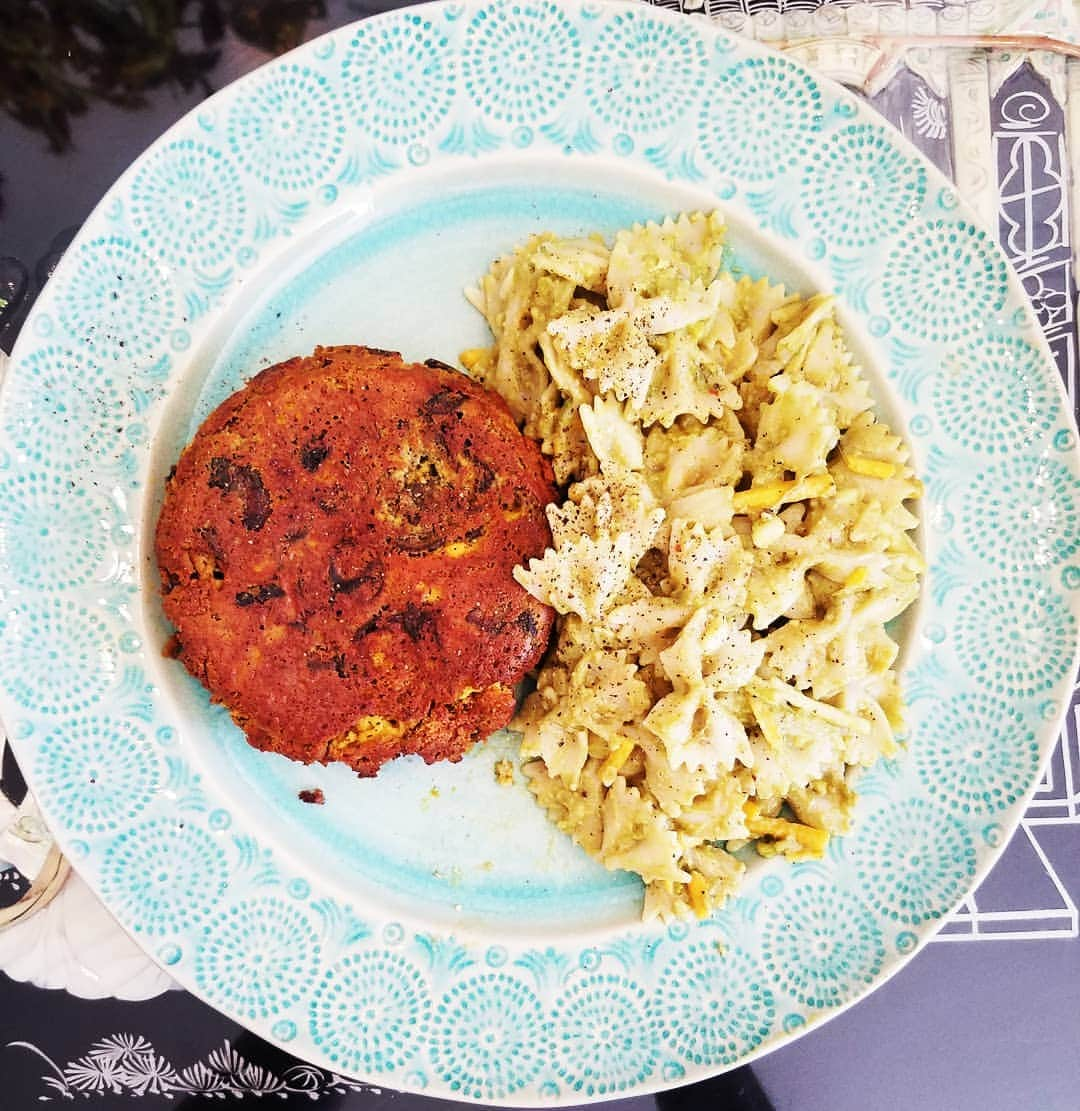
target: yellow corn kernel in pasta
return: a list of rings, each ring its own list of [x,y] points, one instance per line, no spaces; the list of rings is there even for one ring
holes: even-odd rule
[[[800,500],[804,498],[828,496],[835,491],[835,483],[828,473],[812,474],[800,480],[780,480],[761,484],[733,494],[732,504],[734,512],[738,514],[764,509],[771,509],[785,500]]]
[[[625,739],[611,752],[603,762],[600,769],[600,779],[603,786],[611,788],[619,772],[630,756],[634,747],[634,741],[630,739]]]
[[[799,497],[824,497],[835,493],[835,482],[829,474],[821,473],[808,476],[798,484],[799,492]]]
[[[695,916],[703,920],[708,914],[707,891],[705,878],[697,871],[691,873],[691,877],[687,890],[688,899]]]
[[[780,502],[784,495],[794,488],[795,483],[791,481],[778,481],[767,483],[741,491],[735,491],[732,501],[735,513],[744,513],[755,510],[770,508]]]
[[[867,661],[871,674],[880,675],[887,672],[895,660],[897,652],[895,643],[889,641],[888,643],[873,645],[867,653]]]
[[[829,835],[826,831],[799,823],[780,818],[753,817],[747,819],[747,828],[753,837],[768,837],[778,842],[790,838],[796,841],[808,855],[821,856],[828,845]]]
[[[896,465],[890,462],[857,454],[846,454],[842,455],[845,465],[854,473],[862,476],[886,479],[893,477],[896,472]]]
[[[854,589],[863,585],[866,581],[869,574],[868,569],[864,566],[859,566],[850,573],[845,580],[844,584],[845,588]]]
[[[489,353],[489,348],[480,347],[463,350],[459,355],[459,359],[462,364],[469,372],[473,372]]]

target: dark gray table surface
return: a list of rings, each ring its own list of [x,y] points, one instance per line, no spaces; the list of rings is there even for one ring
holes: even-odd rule
[[[621,1101],[618,1105],[763,1109],[771,1105],[781,1111],[1073,1111],[1080,1106],[1080,953],[1075,906],[1080,897],[1080,836],[1074,779],[1056,811],[1052,802],[1064,776],[1080,769],[1063,763],[1044,795],[1044,815],[1060,819],[1019,835],[985,885],[984,906],[1038,907],[1050,873],[1057,874],[1059,907],[1049,919],[1031,919],[1036,939],[952,940],[933,943],[870,997],[797,1041],[724,1078],[660,1097]],[[9,351],[22,318],[66,242],[114,180],[163,130],[212,91],[266,59],[268,51],[394,4],[371,0],[259,3],[197,2],[125,4],[88,1],[40,6],[77,11],[147,8],[178,13],[188,26],[170,41],[147,35],[119,38],[79,81],[97,89],[52,88],[48,95],[30,96],[9,29],[32,4],[12,0],[0,12],[0,89],[7,112],[0,114],[0,257],[0,282],[8,281],[13,303],[0,318],[0,344]],[[250,1060],[282,1074],[291,1062],[188,995],[175,991],[146,1003],[88,1002],[14,983],[0,975],[0,1110],[20,1111],[57,1092],[45,1085],[49,1058],[63,1065],[102,1037],[122,1032],[144,1037],[178,1066],[200,1059],[228,1040]],[[1063,240],[1034,260],[1016,259],[1038,279],[1029,283],[1070,386],[1076,374],[1076,293],[1066,221]],[[324,1083],[316,1105],[367,1110],[383,1102],[427,1108],[437,1102],[419,1097],[338,1089]],[[875,105],[898,123],[896,97],[913,97],[914,74],[902,74],[893,94],[879,97]],[[949,144],[934,133],[922,136],[924,149],[949,171]],[[134,92],[130,78],[141,58],[155,86]],[[274,1107],[311,1106],[307,1094],[268,1099]],[[131,1106],[128,1095],[96,1097],[93,1106]],[[976,933],[1019,919],[989,914]],[[201,1096],[173,1100],[173,1107],[207,1106]],[[137,1102],[167,1106],[150,1093]],[[971,919],[954,928],[971,933]]]

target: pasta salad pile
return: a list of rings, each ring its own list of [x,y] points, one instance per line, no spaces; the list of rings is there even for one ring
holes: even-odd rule
[[[644,917],[710,914],[736,889],[750,844],[760,855],[819,856],[832,835],[846,832],[854,799],[854,773],[895,752],[904,709],[894,665],[899,648],[885,627],[916,599],[923,562],[910,534],[918,522],[907,504],[922,492],[901,439],[875,415],[867,383],[846,347],[830,296],[802,297],[764,278],[735,277],[726,266],[724,223],[715,211],[621,230],[610,247],[601,239],[538,235],[495,264],[468,297],[489,323],[495,344],[461,355],[468,372],[503,396],[526,433],[539,440],[569,496],[548,510],[554,547],[514,572],[520,584],[559,613],[556,641],[516,719],[530,789],[557,825],[607,868],[636,871],[645,883]]]

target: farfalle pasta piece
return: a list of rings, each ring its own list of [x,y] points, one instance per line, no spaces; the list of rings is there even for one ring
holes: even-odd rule
[[[561,485],[588,477],[599,469],[590,447],[578,414],[579,407],[563,399],[563,395],[554,382],[549,380],[539,403],[523,421],[523,431],[530,437],[539,441],[543,453],[551,458],[557,482]]]
[[[675,918],[691,916],[704,919],[736,892],[745,871],[745,866],[742,861],[717,846],[703,845],[687,850],[685,863],[690,877],[686,883],[654,882],[646,886],[642,918],[649,920],[656,918],[665,921]]]
[[[874,685],[887,688],[880,694],[888,700],[888,678],[884,684],[854,683],[845,689],[843,700],[846,709],[868,724],[868,728],[864,734],[853,738],[845,754],[845,763],[853,767],[871,768],[880,758],[892,758],[897,752],[896,730],[901,723],[890,719],[890,715],[873,690]]]
[[[787,558],[770,550],[761,550],[757,556],[747,584],[746,604],[751,616],[753,630],[764,631],[799,605],[804,596],[806,574],[812,564],[812,557]]]
[[[858,646],[856,633],[848,628],[839,627],[834,616],[826,620],[790,620],[765,636],[768,672],[802,690],[811,689],[815,697],[826,698],[836,693],[848,680],[849,669],[857,663],[861,674],[865,674],[867,668],[865,654],[857,661]]]
[[[787,795],[786,801],[798,821],[806,825],[822,830],[831,835],[844,836],[850,831],[852,815],[857,796],[844,775],[832,773],[802,786],[793,788]]]
[[[734,498],[735,492],[731,485],[720,486],[704,484],[684,490],[667,504],[667,511],[672,519],[680,518],[692,521],[708,529],[717,529],[730,530],[735,512]]]
[[[590,447],[596,457],[602,473],[618,470],[641,471],[644,465],[644,438],[639,424],[627,416],[624,404],[612,398],[596,397],[591,404],[580,406],[579,415]]]
[[[548,511],[555,547],[547,550],[544,556],[514,570],[515,578],[526,590],[564,615],[574,613],[589,621],[600,621],[634,578],[634,569],[656,539],[664,524],[665,512],[655,504],[647,484],[634,472],[621,470],[609,477],[597,477],[572,487],[570,499],[561,506],[550,506]]]
[[[829,295],[816,294],[798,306],[798,312],[791,311],[784,313],[775,309],[772,317],[775,322],[782,321],[773,356],[792,374],[801,372],[807,354],[816,337],[821,325],[832,316],[835,298]]]
[[[582,377],[578,368],[566,357],[550,334],[542,332],[536,341],[539,352],[559,397],[551,399],[562,408],[575,413],[583,406],[590,404],[597,391],[596,384],[591,379]]]
[[[495,339],[494,352],[471,351],[463,354],[462,360],[468,371],[486,386],[503,396],[519,423],[536,417],[551,377],[548,369],[536,352],[540,336],[545,333],[548,321],[566,314],[574,298],[576,287],[574,281],[546,272],[533,264],[533,256],[543,243],[553,240],[553,236],[535,237],[510,257],[497,260],[475,288],[466,291],[466,296],[485,317]]]
[[[761,406],[758,417],[757,434],[751,464],[757,474],[774,480],[789,471],[800,478],[826,470],[828,457],[840,438],[840,430],[834,420],[833,412],[819,388],[804,381],[793,381],[782,375],[771,380],[773,399]]]
[[[775,766],[773,774],[777,777],[769,792],[785,797],[792,787],[808,783],[848,763],[848,755],[857,751],[861,743],[872,735],[871,725],[859,716],[805,696],[778,680],[756,683],[751,694],[754,714],[767,752]],[[759,750],[755,748],[754,765],[755,777],[761,777],[757,762]]]
[[[839,325],[831,313],[819,322],[812,339],[802,355],[800,377],[823,392],[832,408],[836,425],[847,428],[859,414],[871,409],[873,404],[868,384],[844,345]]]
[[[613,538],[605,536],[597,540],[584,536],[563,546],[560,550],[549,549],[542,558],[530,560],[527,567],[514,568],[514,579],[533,596],[549,605],[562,615],[575,614],[589,621],[600,621],[633,576],[634,567],[644,553],[640,539],[629,532]]]
[[[587,724],[579,718],[571,701],[570,673],[556,667],[541,674],[537,690],[530,694],[513,722],[514,727],[523,732],[522,755],[526,758],[540,757],[549,776],[576,788],[588,755],[589,739]]]
[[[694,611],[694,604],[646,592],[643,597],[611,608],[605,616],[603,629],[614,644],[625,647],[633,646],[642,662],[652,662],[668,647]]]
[[[643,775],[641,784],[663,812],[673,819],[678,819],[685,808],[709,789],[714,778],[700,766],[690,767],[672,765],[662,741],[648,730],[639,726],[632,735],[635,746],[642,756]]]
[[[575,239],[558,239],[554,237],[541,237],[532,257],[537,268],[573,283],[575,287],[584,288],[595,294],[603,294],[606,289],[606,277],[611,253],[600,236]]]
[[[569,366],[587,381],[595,383],[602,394],[612,393],[620,401],[628,402],[637,410],[644,404],[661,364],[661,358],[650,344],[648,336],[638,325],[631,313],[626,309],[600,310],[592,305],[586,305],[549,322],[546,330],[554,340],[555,349],[562,354]]]
[[[637,788],[630,786],[620,775],[606,792],[601,808],[603,824],[603,837],[598,857],[608,869],[626,869],[637,873],[646,882],[687,882],[690,875],[678,864],[681,856],[678,834],[671,828],[669,820],[658,807]]]
[[[556,826],[568,835],[588,853],[595,857],[600,854],[603,840],[602,806],[605,792],[600,782],[595,763],[585,767],[576,788],[569,787],[560,779],[551,775],[542,760],[537,759],[525,763],[522,769],[531,792]]]
[[[645,426],[658,424],[667,429],[681,416],[690,416],[703,423],[741,405],[738,389],[725,378],[721,366],[705,364],[695,339],[683,333],[672,333],[656,337],[654,342],[660,357],[649,391],[638,409],[640,420]]]
[[[674,815],[676,828],[686,842],[697,844],[708,842],[740,840],[749,836],[745,819],[745,807],[748,797],[737,777],[728,775],[712,778],[704,790],[682,805],[678,814]]]
[[[611,747],[621,742],[624,723],[638,721],[647,712],[652,700],[649,690],[638,675],[638,666],[628,659],[626,653],[595,649],[581,655],[569,672],[560,667],[546,668],[541,672],[536,690],[528,696],[513,725],[523,733],[522,754],[528,759],[541,757],[551,774],[575,788],[590,751],[590,735],[595,734]]]
[[[707,600],[712,612],[744,610],[749,576],[754,562],[753,555],[747,551],[739,537],[722,525],[709,528],[699,522],[680,517],[671,521],[668,545],[668,586],[670,593],[680,599],[704,604]]]
[[[702,769],[711,775],[730,770],[737,761],[752,762],[752,753],[744,726],[728,708],[722,696],[705,684],[684,687],[661,698],[652,708],[644,719],[644,726],[662,741],[668,761],[676,769]]]
[[[604,636],[602,627],[593,622],[586,621],[574,613],[559,618],[559,633],[549,659],[549,667],[557,666],[569,671],[586,654],[595,650],[612,646]],[[549,668],[545,667],[541,674],[545,674]]]
[[[690,880],[683,892],[683,897],[693,916],[700,919],[707,917],[712,910],[721,905],[736,891],[745,871],[745,864],[723,848],[711,843],[702,843],[686,850],[683,867],[690,871]]]
[[[641,299],[665,294],[677,296],[695,283],[711,283],[723,260],[725,225],[719,213],[715,211],[707,214],[697,213],[666,220],[662,224],[646,223],[617,233],[611,252],[607,276],[607,302],[614,307],[631,307]]]
[[[715,328],[720,299],[724,287],[715,283],[707,287],[697,280],[687,286],[680,296],[674,297],[665,295],[639,299],[630,311],[637,327],[648,336],[658,336],[691,329],[696,325],[708,325]],[[730,334],[733,342],[734,337],[733,328],[724,330],[725,335]]]
[[[665,512],[656,502],[651,490],[639,472],[613,466],[607,474],[594,476],[570,487],[567,500],[561,505],[548,506],[547,514],[555,548],[559,549],[583,538],[615,538],[624,533],[633,533],[641,555],[655,543],[665,520]]]
[[[777,328],[775,321],[777,314],[782,314],[787,307],[801,305],[801,300],[796,294],[788,293],[782,284],[774,284],[764,277],[755,280],[743,275],[737,283],[737,297],[734,317],[736,328],[741,331],[745,330],[758,348],[773,338]]]
[[[726,412],[707,425],[688,417],[677,421],[670,429],[652,428],[644,439],[644,468],[651,487],[664,506],[688,491],[701,487],[724,488],[735,485],[742,477],[746,444],[743,430],[733,412]]]
[[[733,691],[741,689],[750,683],[762,661],[765,645],[760,639],[754,639],[749,628],[743,627],[744,615],[733,617],[719,607],[705,604],[695,611],[670,649],[661,654],[660,661],[669,679],[677,686],[704,683],[716,691]]]
[[[726,695],[749,683],[760,665],[764,649],[753,642],[749,631],[715,611],[703,606],[694,613],[670,648],[660,653],[658,660],[674,690],[657,701],[643,721],[644,726],[664,743],[668,759],[674,767],[705,768],[712,774],[732,768],[737,760],[748,764],[752,759],[745,728],[730,706]]]
[[[902,531],[915,528],[918,520],[905,508],[905,503],[922,495],[922,486],[909,465],[907,448],[895,433],[873,418],[873,414],[867,412],[859,415],[845,431],[839,442],[838,461],[831,468],[839,489],[854,488],[866,497],[882,504],[888,512],[894,529]]]

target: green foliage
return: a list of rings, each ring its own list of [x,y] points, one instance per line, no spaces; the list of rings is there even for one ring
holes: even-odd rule
[[[325,0],[36,0],[0,0],[0,107],[20,123],[43,134],[56,152],[71,145],[71,119],[84,113],[95,100],[127,108],[141,107],[149,91],[164,87],[207,95],[213,91],[212,74],[229,34],[273,55],[290,49],[303,41],[309,20],[325,16]]]

